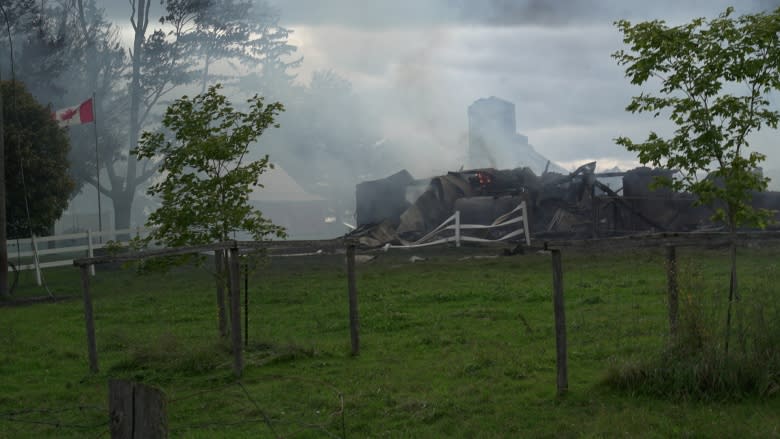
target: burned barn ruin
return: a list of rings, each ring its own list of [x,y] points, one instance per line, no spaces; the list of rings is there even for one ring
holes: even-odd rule
[[[468,108],[469,124],[468,162],[473,169],[453,172],[431,178],[415,179],[406,169],[384,179],[359,183],[356,189],[356,229],[351,234],[368,247],[390,244],[410,245],[438,230],[453,233],[454,226],[443,227],[457,211],[457,223],[470,224],[481,240],[520,240],[524,237],[516,233],[518,227],[523,227],[535,238],[596,238],[648,232],[714,230],[723,226],[712,222],[713,209],[697,204],[693,195],[655,186],[656,180],[674,178],[674,171],[641,167],[625,172],[596,172],[596,162],[588,163],[569,173],[537,152],[526,137],[516,132],[515,105],[494,96],[477,100]],[[780,192],[754,193],[753,205],[774,211],[776,219],[780,220]],[[505,220],[512,215],[523,216],[522,222]],[[514,169],[497,169],[497,164],[508,165]]]
[[[693,195],[655,186],[658,178],[673,178],[673,171],[642,167],[624,172],[595,173],[596,162],[591,162],[570,173],[545,172],[538,176],[528,167],[505,170],[486,168],[452,172],[429,179],[416,180],[405,170],[384,179],[360,183],[356,189],[356,217],[358,228],[351,234],[367,246],[378,246],[388,243],[410,243],[429,233],[455,212],[459,212],[461,223],[490,225],[524,202],[527,209],[527,228],[535,239],[558,238],[584,239],[650,232],[688,232],[700,230],[719,230],[724,225],[712,222],[713,208],[697,204]],[[776,219],[780,221],[780,191],[754,194],[754,206],[773,210]],[[511,228],[485,230],[485,238],[498,239]]]

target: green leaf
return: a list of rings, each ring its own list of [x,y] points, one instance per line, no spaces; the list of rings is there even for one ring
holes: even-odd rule
[[[261,97],[256,96],[248,100],[249,111],[245,113],[235,110],[227,99],[219,93],[221,86],[217,84],[204,93],[191,98],[184,96],[169,106],[163,119],[163,126],[170,135],[160,132],[143,134],[139,146],[134,153],[140,158],[160,158],[159,174],[163,180],[149,187],[148,194],[159,198],[162,205],[149,216],[147,226],[155,230],[149,239],[161,245],[174,246],[205,244],[226,240],[236,231],[249,232],[256,241],[272,237],[282,238],[286,236],[283,228],[275,225],[249,204],[249,195],[254,187],[258,186],[258,179],[270,166],[267,154],[258,160],[248,161],[257,140],[269,126],[274,126],[275,117],[285,108],[278,102],[265,105]]]

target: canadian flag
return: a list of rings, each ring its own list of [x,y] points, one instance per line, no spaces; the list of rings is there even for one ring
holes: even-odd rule
[[[94,121],[93,102],[92,97],[79,105],[58,110],[52,114],[52,118],[58,122],[61,127],[89,123]]]

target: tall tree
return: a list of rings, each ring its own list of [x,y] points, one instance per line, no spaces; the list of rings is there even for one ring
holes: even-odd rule
[[[194,81],[198,75],[202,86],[215,77],[209,73],[210,65],[219,60],[248,63],[270,62],[270,58],[290,53],[295,49],[285,42],[289,31],[278,26],[278,19],[268,13],[270,9],[253,6],[253,2],[242,0],[164,0],[165,14],[160,20],[163,27],[150,32],[150,0],[130,0],[132,13],[130,21],[133,32],[133,46],[129,53],[129,122],[127,136],[130,149],[137,146],[141,129],[154,118],[154,112],[163,97],[179,86]],[[147,160],[141,160],[125,151],[106,166],[110,184],[100,189],[113,200],[115,215],[115,227],[119,229],[129,226],[133,203],[139,189],[156,171],[156,166]],[[289,68],[298,64],[278,61]],[[252,21],[266,15],[270,18],[264,21]]]
[[[680,170],[681,178],[665,182],[676,189],[689,191],[697,195],[701,203],[715,204],[716,218],[725,221],[731,234],[731,271],[727,320],[726,351],[728,347],[732,304],[737,297],[736,232],[741,225],[764,226],[769,212],[753,209],[750,203],[753,191],[765,190],[768,180],[757,171],[765,156],[755,151],[749,151],[751,133],[764,127],[777,128],[780,114],[771,107],[767,95],[780,87],[780,9],[773,12],[732,17],[733,8],[729,8],[718,17],[710,20],[699,18],[678,26],[669,26],[663,21],[657,20],[635,24],[622,20],[616,23],[630,49],[616,52],[613,56],[621,66],[626,66],[626,74],[632,84],[641,85],[651,82],[660,85],[659,92],[644,92],[631,100],[626,110],[636,113],[649,112],[657,116],[666,110],[676,128],[672,136],[667,139],[652,131],[645,141],[637,143],[625,137],[618,138],[617,143],[638,154],[642,163]],[[700,178],[703,172],[713,178]]]
[[[169,7],[169,16],[180,15],[191,17],[193,25],[182,38],[197,58],[200,68],[199,80],[202,94],[206,90],[207,86],[215,80],[224,81],[229,77],[223,73],[216,76],[211,68],[218,63],[226,64],[238,72],[240,64],[251,70],[260,69],[258,77],[274,81],[275,85],[288,85],[296,76],[289,71],[301,65],[302,58],[291,59],[297,48],[287,42],[292,31],[279,25],[279,12],[267,3],[259,0],[172,0]]]
[[[6,178],[7,234],[9,238],[27,237],[32,234],[41,235],[49,234],[53,225],[67,206],[74,184],[68,173],[69,162],[67,157],[69,144],[66,132],[52,120],[49,110],[38,103],[19,81],[1,81],[0,86],[0,93],[2,93]]]
[[[133,33],[133,45],[129,52],[129,122],[127,130],[129,148],[135,148],[138,143],[140,132],[161,98],[177,86],[189,82],[185,52],[179,39],[187,25],[187,17],[179,15],[172,16],[166,22],[172,29],[166,32],[159,28],[149,33],[151,0],[130,0],[131,10],[130,22]],[[116,229],[129,228],[133,203],[136,197],[139,186],[154,174],[157,169],[147,161],[138,162],[136,156],[128,153],[129,149],[124,149],[115,156],[113,161],[104,163],[110,184],[99,189],[111,198],[113,203]]]
[[[74,61],[59,81],[68,85],[65,96],[58,105],[71,105],[92,95],[95,99],[93,104],[97,120],[96,125],[77,126],[70,128],[72,173],[77,182],[86,182],[97,188],[99,186],[104,195],[109,195],[105,184],[97,185],[98,180],[95,160],[100,160],[101,164],[123,161],[123,148],[126,144],[122,138],[127,135],[124,122],[128,107],[124,78],[127,58],[119,40],[119,28],[106,20],[103,10],[97,7],[95,0],[76,0],[65,12]],[[96,133],[98,138],[96,152],[95,137]]]

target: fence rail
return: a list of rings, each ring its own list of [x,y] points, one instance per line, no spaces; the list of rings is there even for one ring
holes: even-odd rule
[[[493,243],[506,241],[517,236],[522,236],[527,246],[531,245],[528,222],[526,202],[524,200],[513,210],[497,218],[490,225],[470,224],[461,224],[460,211],[457,211],[433,230],[415,242],[399,245],[386,244],[383,249],[387,250],[393,248],[403,248],[410,249],[437,245],[455,241],[456,246],[460,247],[461,242]],[[497,239],[490,239],[463,235],[463,231],[470,230],[488,230],[502,228],[513,224],[519,224],[517,229],[504,235]],[[455,235],[437,239],[433,239],[442,232],[453,230]]]
[[[37,236],[7,241],[7,248],[9,259],[16,258],[15,269],[20,270],[35,270],[36,281],[39,287],[42,283],[41,270],[45,268],[72,266],[74,260],[83,257],[94,257],[95,251],[106,247],[109,241],[124,243],[128,236],[140,237],[149,235],[149,229],[139,228],[134,228],[96,232],[88,230],[84,232],[45,236]],[[54,256],[51,260],[41,261],[41,256]],[[94,266],[90,268],[91,275],[95,275]],[[46,247],[42,248],[45,243]]]

